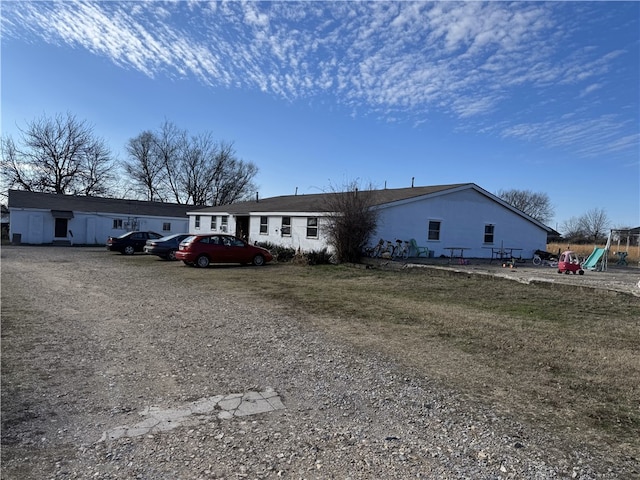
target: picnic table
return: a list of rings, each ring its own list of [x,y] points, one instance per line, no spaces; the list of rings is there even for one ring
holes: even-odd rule
[[[464,250],[467,250],[471,248],[467,247],[444,247],[445,250],[449,250],[450,254],[448,263],[452,263],[452,262],[454,258],[458,258],[462,264],[463,261],[464,263]],[[456,253],[459,252],[458,256]]]
[[[507,247],[482,247],[484,248],[491,249],[492,253],[490,264],[494,259],[503,260],[510,259],[514,258],[514,252],[520,252],[524,249],[521,248]],[[521,253],[520,253],[517,258],[521,258]]]

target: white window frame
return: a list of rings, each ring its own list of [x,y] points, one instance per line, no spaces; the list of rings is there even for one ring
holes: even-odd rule
[[[306,238],[315,238],[315,239],[319,238],[319,224],[318,217],[307,217]],[[315,235],[309,233],[314,231],[312,230],[315,230]],[[315,222],[315,225],[312,224]]]
[[[260,224],[259,231],[260,235],[268,235],[269,233],[269,217],[267,216],[260,216]]]
[[[494,244],[495,238],[495,224],[492,224],[488,223],[484,225],[484,228],[483,243],[491,245]],[[488,236],[490,236],[490,241],[487,240]],[[490,229],[490,233],[489,234],[488,229]]]
[[[286,237],[290,237],[291,235],[291,217],[289,216],[283,216],[281,220],[281,236]],[[289,219],[287,223],[285,223],[285,219]]]
[[[428,221],[427,241],[431,241],[433,242],[440,241],[440,239],[442,228],[442,220],[433,219]],[[432,224],[437,224],[437,229],[432,229]],[[437,238],[432,238],[432,233],[436,234]]]

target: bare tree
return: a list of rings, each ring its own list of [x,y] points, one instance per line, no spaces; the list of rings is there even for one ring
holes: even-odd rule
[[[604,209],[600,208],[595,208],[588,211],[580,217],[580,223],[581,227],[588,239],[593,241],[595,243],[602,240],[605,232],[608,228],[610,223],[609,219]]]
[[[236,157],[232,144],[225,143],[221,143],[218,147],[214,160],[214,175],[210,201],[212,205],[223,205],[232,203],[250,198],[257,191],[253,180],[258,171],[257,167],[251,162],[244,162]]]
[[[124,164],[124,170],[129,175],[139,192],[143,194],[147,201],[157,201],[162,200],[162,176],[165,175],[165,169],[161,159],[157,156],[156,149],[156,137],[151,131],[144,131],[136,137],[131,139],[127,142],[126,149],[129,158]]]
[[[603,209],[595,208],[590,210],[578,217],[573,217],[562,223],[563,236],[571,242],[582,243],[591,242],[596,243],[604,241],[605,233],[609,227],[610,222],[606,213]]]
[[[124,169],[150,200],[172,198],[176,203],[200,205],[219,205],[231,203],[251,197],[256,190],[253,180],[258,171],[255,165],[237,158],[232,144],[214,141],[212,134],[207,132],[189,137],[186,131],[181,130],[171,123],[166,121],[157,132],[144,132],[128,142],[129,161]]]
[[[104,141],[94,135],[93,128],[84,121],[79,120],[68,112],[65,116],[60,114],[52,118],[44,116],[29,123],[25,129],[20,129],[20,142],[18,146],[11,137],[2,139],[2,151],[1,168],[4,182],[8,188],[18,188],[31,191],[70,194],[96,195],[108,192],[113,178],[112,172],[114,163],[109,150]]]
[[[155,133],[155,138],[154,153],[158,161],[163,167],[163,176],[161,182],[163,191],[167,191],[176,203],[189,203],[188,199],[184,199],[184,193],[179,182],[182,166],[188,152],[188,136],[185,130],[180,129],[173,123],[165,120],[158,132]]]
[[[571,243],[584,241],[586,235],[583,229],[580,218],[574,216],[567,220],[563,222],[561,228],[563,232],[563,237]]]
[[[526,190],[509,189],[511,190],[502,190],[498,191],[497,196],[526,214],[542,223],[547,223],[553,218],[554,210],[546,193],[538,193]]]
[[[186,203],[192,203],[195,205],[206,205],[210,199],[217,166],[215,162],[215,158],[217,153],[217,145],[213,140],[211,134],[202,134],[191,138],[184,151],[181,168],[177,177],[179,180],[178,186],[186,198]]]
[[[111,187],[114,183],[115,179],[113,172],[113,168],[114,162],[111,161],[111,153],[104,142],[98,141],[86,149],[86,168],[80,172],[82,191],[78,192],[86,196],[96,195],[97,196],[103,196],[111,193]]]
[[[358,262],[364,248],[369,242],[377,227],[379,214],[375,207],[374,198],[375,191],[372,186],[362,192],[358,187],[357,182],[350,182],[342,192],[334,192],[327,197],[325,210],[329,212],[327,230],[329,243],[334,247],[338,262]]]
[[[210,205],[214,206],[228,204],[249,198],[256,191],[252,180],[257,172],[257,167],[251,163],[243,162],[236,157],[232,144],[215,142],[210,132],[192,137],[185,147],[180,170],[177,176],[179,180],[177,185],[186,198],[187,202],[197,205]]]

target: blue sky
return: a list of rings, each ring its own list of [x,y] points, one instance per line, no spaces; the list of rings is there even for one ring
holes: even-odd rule
[[[613,226],[640,226],[640,3],[636,2],[302,2],[202,2],[198,1],[58,2],[3,1],[2,8],[1,108],[2,134],[17,137],[17,128],[37,118],[69,112],[93,125],[95,134],[106,140],[115,156],[124,161],[127,140],[168,120],[191,133],[211,132],[218,141],[233,142],[238,156],[257,165],[260,197],[336,190],[353,181],[382,188],[428,185],[473,182],[491,192],[512,188],[548,193],[557,215],[548,225],[559,228],[565,220],[595,208],[604,208]]]

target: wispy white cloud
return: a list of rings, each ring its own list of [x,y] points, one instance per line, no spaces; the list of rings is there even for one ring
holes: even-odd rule
[[[618,115],[609,114],[588,118],[566,118],[550,119],[544,122],[523,123],[502,128],[501,136],[508,138],[515,138],[541,142],[548,146],[562,149],[571,150],[584,157],[595,157],[626,150],[637,147],[640,137],[638,133],[627,135],[620,135],[625,127],[634,127],[630,125],[625,125],[626,121]]]
[[[575,144],[587,155],[598,148],[621,148],[638,143],[626,121],[614,121],[602,112],[588,121],[525,121],[524,115],[541,109],[542,104],[564,106],[558,115],[571,115],[578,107],[567,102],[566,90],[558,94],[557,86],[574,89],[573,100],[610,93],[608,76],[621,57],[629,54],[624,43],[606,47],[574,40],[582,27],[581,18],[573,18],[571,4],[483,2],[205,2],[192,0],[183,2],[11,2],[3,4],[3,35],[30,40],[37,37],[47,42],[88,49],[122,67],[137,70],[154,79],[160,75],[197,78],[204,85],[254,89],[287,99],[309,98],[319,94],[333,96],[337,102],[357,111],[395,118],[402,114],[419,124],[434,110],[464,122],[492,115],[503,115],[499,122],[509,126],[488,128],[505,136],[545,142],[553,146]],[[522,101],[523,92],[528,92],[530,103],[518,111],[511,106]],[[590,7],[580,4],[578,13],[588,16]]]

